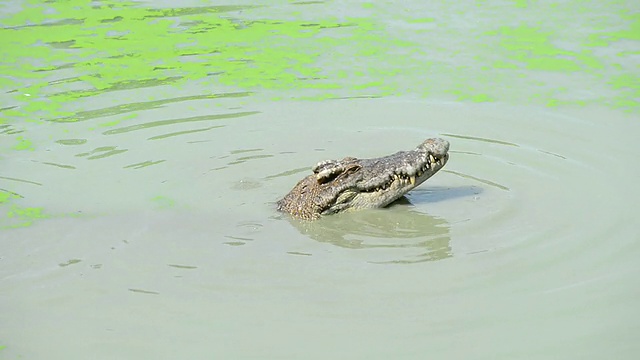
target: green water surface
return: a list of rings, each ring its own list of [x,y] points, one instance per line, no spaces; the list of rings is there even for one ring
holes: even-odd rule
[[[244,97],[272,102],[281,99],[315,101],[338,98],[403,96],[436,101],[503,102],[551,107],[601,105],[619,111],[638,113],[640,92],[639,67],[640,14],[632,1],[479,1],[412,3],[415,8],[400,8],[377,2],[349,4],[346,11],[333,1],[298,2],[294,1],[257,2],[253,5],[229,5],[156,8],[146,2],[69,0],[65,1],[29,1],[0,5],[0,47],[2,54],[0,62],[0,159],[43,149],[53,143],[70,147],[88,141],[84,138],[52,139],[46,136],[49,125],[78,133],[118,134],[142,126],[135,121],[139,112],[171,103],[225,97]],[[11,184],[28,179],[10,179],[12,174],[0,173],[0,214],[2,227],[20,227],[50,216],[37,199],[27,199],[12,190]],[[94,98],[127,90],[158,87],[154,98],[134,99],[98,109],[91,103]],[[173,96],[166,88],[184,89],[196,83],[210,92],[182,97]],[[124,150],[111,147],[76,155],[92,159],[121,154]],[[204,130],[200,129],[169,134],[164,137]],[[156,164],[151,162],[130,165],[140,167]],[[107,122],[99,120],[107,115],[113,117]],[[73,165],[54,164],[72,169]]]

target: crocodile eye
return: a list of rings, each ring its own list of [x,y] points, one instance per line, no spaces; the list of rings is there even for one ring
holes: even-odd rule
[[[337,178],[341,173],[339,172],[321,171],[323,172],[318,173],[317,178],[317,182],[320,184],[325,184],[331,182]]]

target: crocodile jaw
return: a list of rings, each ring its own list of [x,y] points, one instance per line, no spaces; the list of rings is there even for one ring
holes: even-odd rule
[[[419,168],[405,170],[399,169],[389,173],[384,178],[388,180],[374,184],[367,184],[361,187],[354,187],[346,189],[338,195],[334,204],[322,212],[323,215],[330,214],[351,209],[359,209],[384,207],[390,204],[421,184],[439,171],[447,162],[450,154],[446,153],[443,155],[439,153],[437,158],[432,154],[427,154],[425,160]]]
[[[299,181],[287,195],[277,203],[278,210],[286,212],[299,219],[313,220],[324,214],[330,214],[352,209],[383,207],[388,205],[438,172],[448,161],[449,143],[445,140],[436,138],[426,140],[411,151],[401,151],[385,157],[366,159],[347,157],[341,160],[327,160],[319,162],[312,168],[313,174]]]

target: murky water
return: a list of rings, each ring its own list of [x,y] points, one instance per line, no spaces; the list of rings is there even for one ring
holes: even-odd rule
[[[398,5],[372,3],[343,4],[310,1],[257,7],[192,4],[174,10],[167,4],[86,8],[87,4],[34,11],[19,3],[4,7],[3,50],[21,63],[2,63],[5,74],[0,101],[0,358],[97,359],[184,358],[487,358],[634,359],[640,348],[639,228],[637,222],[640,169],[635,163],[640,155],[637,82],[637,15],[626,15],[635,5],[623,2],[571,5],[492,1]],[[451,141],[451,159],[442,171],[390,208],[341,214],[312,222],[295,221],[275,211],[275,204],[317,161],[347,156],[372,157],[410,149],[433,135]]]

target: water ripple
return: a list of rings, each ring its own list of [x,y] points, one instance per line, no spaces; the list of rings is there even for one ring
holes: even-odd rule
[[[111,135],[124,133],[161,126],[204,121],[210,121],[233,118],[243,117],[259,113],[258,111],[248,111],[246,112],[241,112],[225,114],[209,115],[196,116],[192,117],[175,119],[163,120],[144,123],[114,129],[103,132],[104,135]]]

